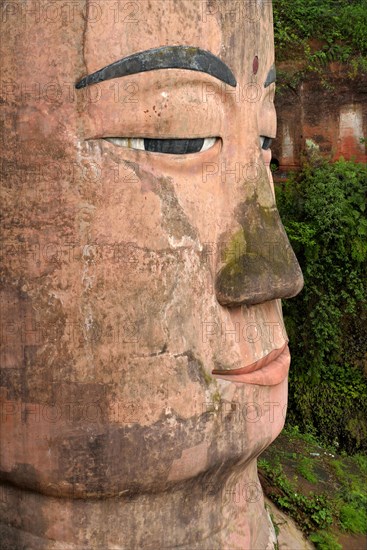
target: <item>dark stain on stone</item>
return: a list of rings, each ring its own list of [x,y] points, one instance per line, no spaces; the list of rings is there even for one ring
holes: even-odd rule
[[[49,527],[47,520],[44,516],[42,511],[42,507],[38,505],[38,499],[39,495],[31,493],[6,482],[2,482],[2,492],[5,496],[7,509],[6,516],[14,518],[14,521],[8,523],[4,516],[0,521],[0,546],[1,550],[32,550],[36,548],[39,550],[45,550],[49,548],[48,539],[43,538]],[[21,464],[18,467],[18,474],[24,477],[32,479],[36,491],[38,490],[37,475],[29,465]],[[35,505],[25,508],[24,503],[29,498],[30,503]],[[37,541],[35,547],[35,540],[37,536]]]
[[[150,172],[143,170],[137,163],[133,163],[129,161],[124,161],[126,165],[130,166],[141,182],[143,192],[152,191],[160,198],[162,205],[162,224],[168,234],[180,240],[183,236],[189,236],[194,240],[198,238],[196,229],[192,226],[178,200],[171,178],[162,176],[158,177],[153,176]]]
[[[173,483],[167,483],[167,479],[173,459],[179,459],[186,446],[194,446],[202,443],[202,434],[199,427],[194,428],[194,419],[184,420],[176,418],[179,427],[175,429],[175,437],[172,439],[172,429],[168,423],[166,416],[162,414],[162,418],[150,427],[140,426],[136,423],[132,426],[118,427],[109,426],[103,434],[86,436],[80,434],[67,439],[62,444],[60,448],[60,476],[76,488],[75,495],[87,494],[91,496],[96,496],[107,493],[112,495],[127,489],[133,484],[139,492],[155,492],[165,490]],[[201,418],[199,424],[205,421]]]
[[[25,487],[30,490],[38,491],[40,487],[40,480],[39,475],[33,466],[29,464],[18,463],[11,472],[11,477],[8,472],[1,472],[1,479],[6,481],[10,481],[16,480],[15,485],[21,487]]]
[[[206,372],[205,368],[201,360],[190,350],[189,350],[179,355],[187,358],[187,372],[190,378],[194,383],[199,382],[206,390],[212,379],[210,374]]]
[[[223,467],[227,472],[229,467],[245,455],[242,441],[245,434],[239,434],[232,420],[223,422],[221,418],[215,419],[209,411],[185,420],[172,413],[175,420],[174,437],[171,422],[167,422],[167,414],[162,412],[161,418],[151,426],[130,425],[118,426],[105,424],[101,427],[91,427],[87,434],[85,427],[79,429],[74,424],[72,436],[61,436],[55,440],[54,445],[59,455],[58,470],[52,473],[50,481],[40,483],[40,476],[31,466],[19,464],[10,472],[4,472],[2,478],[17,486],[52,496],[78,498],[106,498],[130,491],[133,486],[138,493],[154,493],[172,489],[183,482],[167,481],[173,460],[179,460],[184,450],[202,444],[208,421],[213,421],[214,436],[210,445],[207,468],[220,471]],[[232,454],[235,458],[228,459]]]
[[[166,353],[168,348],[168,347],[167,343],[165,343],[160,351],[158,352],[153,353],[149,354],[149,357],[154,357],[162,355]]]

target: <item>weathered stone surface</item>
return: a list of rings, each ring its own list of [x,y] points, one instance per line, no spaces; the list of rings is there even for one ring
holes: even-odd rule
[[[269,162],[272,152],[262,149],[261,136],[275,136],[274,84],[263,87],[274,61],[271,3],[259,1],[246,7],[230,1],[206,4],[198,0],[139,1],[123,5],[78,1],[69,7],[48,1],[5,4],[2,28],[5,145],[2,162],[4,216],[3,221],[1,421],[2,536],[6,548],[22,548],[179,548],[201,549],[268,548],[271,537],[256,469],[256,458],[282,430],[286,406],[289,359],[279,297],[291,296],[301,289],[301,275],[275,209]],[[235,89],[206,73],[177,69],[156,70],[114,79],[76,90],[74,85],[83,77],[136,52],[168,45],[185,45],[208,50],[228,65],[238,81]],[[253,269],[247,295],[234,291],[223,306],[216,283],[229,265],[240,264],[247,250],[264,258],[267,249],[281,251],[285,268],[270,252],[259,273]],[[165,154],[119,146],[105,138],[138,139],[217,139],[209,149],[186,155]],[[259,235],[254,210],[265,213],[269,230]],[[260,298],[253,299],[257,283],[261,281]],[[246,370],[233,381],[231,370]],[[245,205],[251,203],[253,215],[247,216]]]
[[[280,170],[276,175],[277,179],[289,171],[299,168],[302,153],[305,149],[306,140],[310,139],[320,148],[320,152],[336,160],[342,156],[347,160],[354,159],[358,162],[367,162],[366,143],[360,140],[367,137],[367,77],[361,74],[352,80],[348,75],[351,67],[335,62],[324,68],[330,83],[328,90],[318,79],[312,78],[305,81],[297,90],[285,89],[281,94],[276,96],[275,101],[278,117],[278,127],[277,138],[274,142],[272,148],[274,158],[279,162]],[[286,71],[290,68],[285,63],[282,69]]]

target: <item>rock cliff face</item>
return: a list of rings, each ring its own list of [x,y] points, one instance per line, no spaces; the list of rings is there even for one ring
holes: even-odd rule
[[[277,138],[274,142],[272,149],[274,163],[280,167],[277,173],[277,179],[285,178],[290,170],[295,169],[299,166],[301,154],[305,147],[306,141],[310,139],[319,146],[321,152],[335,160],[342,156],[347,160],[354,159],[358,162],[367,162],[366,145],[360,138],[367,138],[367,76],[363,74],[353,79],[348,77],[349,67],[337,63],[333,63],[324,69],[328,76],[330,87],[323,86],[319,79],[311,78],[304,81],[297,89],[285,88],[277,94],[275,101],[278,119],[278,125]],[[280,72],[287,71],[287,66],[283,67],[279,65]]]

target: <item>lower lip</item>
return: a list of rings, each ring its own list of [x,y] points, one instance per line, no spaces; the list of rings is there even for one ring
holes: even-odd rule
[[[289,371],[291,358],[288,345],[286,346],[280,355],[269,363],[257,370],[252,372],[240,374],[231,374],[227,372],[219,375],[217,370],[214,376],[216,378],[227,380],[236,383],[253,384],[265,386],[274,386],[279,384],[284,381],[287,376]]]

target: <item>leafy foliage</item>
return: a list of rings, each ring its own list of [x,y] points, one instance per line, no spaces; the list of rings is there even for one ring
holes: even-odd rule
[[[278,62],[289,61],[295,62],[293,70],[288,69],[281,79],[294,87],[308,73],[318,73],[326,86],[325,64],[336,60],[348,64],[350,69],[349,76],[354,78],[359,71],[367,73],[367,35],[365,30],[367,26],[367,0],[322,0],[274,0],[274,21],[276,56]]]
[[[367,347],[366,331],[367,319],[367,218],[366,214],[367,192],[367,166],[342,159],[332,164],[314,154],[305,162],[299,174],[290,178],[283,189],[278,189],[278,206],[290,240],[300,262],[305,277],[305,287],[300,295],[284,304],[285,321],[291,344],[292,362],[290,381],[290,399],[288,415],[291,424],[299,425],[302,430],[316,433],[329,443],[351,452],[367,449],[367,381],[362,368],[366,365]]]

